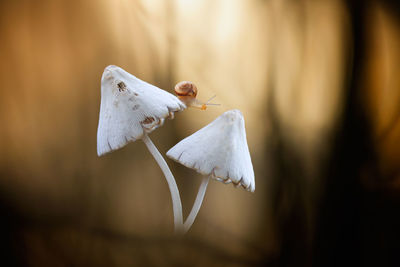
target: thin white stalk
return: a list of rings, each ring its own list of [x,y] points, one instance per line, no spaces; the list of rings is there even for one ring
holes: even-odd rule
[[[210,178],[207,176],[208,177],[204,177],[199,188],[198,194],[197,194],[193,207],[183,226],[183,230],[185,234],[191,227],[199,211],[202,204],[207,187]]]
[[[173,175],[164,159],[147,134],[144,134],[142,139],[158,164],[164,174],[168,184],[171,195],[173,208],[174,220],[174,225],[175,233],[181,233],[183,224],[182,207],[179,191],[175,180]]]

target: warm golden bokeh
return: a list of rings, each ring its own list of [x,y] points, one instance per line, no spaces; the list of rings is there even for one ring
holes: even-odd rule
[[[391,17],[387,9],[379,8],[378,4],[375,8],[370,10],[370,15],[371,19],[369,26],[371,33],[367,48],[369,52],[369,56],[367,60],[365,87],[367,88],[365,97],[368,103],[368,108],[373,126],[373,134],[380,160],[378,165],[386,176],[395,176],[394,182],[391,178],[388,187],[395,186],[399,191],[400,187],[400,175],[399,171],[400,161],[400,68],[399,64],[400,60],[400,25],[397,18]]]
[[[264,265],[273,261],[278,266],[290,266],[282,263],[287,247],[297,249],[285,229],[302,232],[292,240],[304,239],[305,261],[298,266],[308,266],[319,217],[319,202],[324,193],[330,165],[336,168],[337,138],[347,118],[349,91],[356,90],[351,80],[357,81],[361,109],[365,111],[377,168],[362,167],[362,185],[372,191],[379,187],[380,180],[369,181],[370,177],[380,176],[392,194],[400,194],[400,28],[399,17],[386,6],[372,1],[364,6],[364,49],[360,49],[356,41],[354,6],[344,1],[232,0],[155,0],[47,1],[8,0],[0,2],[0,82],[0,181],[3,206],[13,211],[10,222],[18,221],[16,242],[24,247],[21,257],[28,266],[129,266],[162,265],[233,266]],[[222,104],[205,110],[187,109],[150,135],[163,154],[178,141],[199,129],[227,110],[240,109],[245,117],[248,142],[256,176],[256,190],[254,194],[214,181],[210,182],[202,208],[195,223],[183,242],[172,237],[172,205],[164,177],[141,141],[99,158],[96,153],[96,137],[100,99],[100,79],[104,68],[109,64],[118,65],[139,78],[173,93],[174,84],[183,80],[193,81],[199,90],[197,97],[204,101],[215,95],[213,102]],[[183,203],[184,217],[189,213],[201,180],[200,175],[168,160],[176,177]],[[352,58],[358,51],[364,52],[362,64]],[[360,66],[361,77],[355,78],[353,66]]]

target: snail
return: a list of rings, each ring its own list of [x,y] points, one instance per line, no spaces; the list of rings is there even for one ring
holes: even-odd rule
[[[211,97],[208,101],[204,103],[196,98],[198,90],[195,84],[189,81],[182,81],[178,83],[177,83],[175,87],[175,93],[179,99],[189,107],[198,108],[202,110],[206,110],[207,106],[210,105],[220,105],[218,104],[208,103],[216,96]]]

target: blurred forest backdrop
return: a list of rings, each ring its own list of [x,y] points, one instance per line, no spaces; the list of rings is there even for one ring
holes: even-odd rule
[[[2,266],[379,266],[400,265],[400,9],[396,1],[282,0],[133,0],[42,1],[3,0],[0,4],[0,122],[0,225]],[[256,190],[254,194],[214,181],[210,182],[203,206],[190,232],[183,238],[174,238],[171,200],[164,177],[142,142],[136,142],[101,158],[96,156],[96,136],[100,98],[100,79],[104,68],[110,64],[118,65],[140,78],[170,92],[179,80],[192,80],[199,88],[199,99],[205,100],[215,94],[222,105],[204,111],[188,109],[150,135],[163,154],[178,141],[204,126],[226,110],[238,107],[245,116],[248,141],[256,176]],[[186,217],[194,200],[202,176],[168,160],[177,179]]]

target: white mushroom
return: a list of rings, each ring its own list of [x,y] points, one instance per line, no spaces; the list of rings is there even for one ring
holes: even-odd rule
[[[174,178],[168,166],[163,158],[148,136],[149,133],[164,123],[165,117],[174,118],[174,112],[185,110],[186,106],[178,98],[171,94],[139,79],[122,69],[116,66],[110,65],[104,70],[101,81],[101,101],[98,130],[97,135],[97,152],[99,156],[118,149],[130,142],[138,139],[142,139],[162,170],[167,180],[171,194],[173,206],[175,230],[178,231],[182,228],[182,207],[178,189]]]
[[[184,224],[184,231],[189,230],[201,206],[208,183],[209,177],[225,183],[232,183],[237,186],[241,186],[249,191],[253,192],[255,188],[254,172],[247,143],[245,129],[244,118],[239,110],[230,110],[223,114],[206,126],[178,143],[167,152],[167,156],[187,167],[191,168],[202,174],[207,176],[203,180],[191,212]]]

